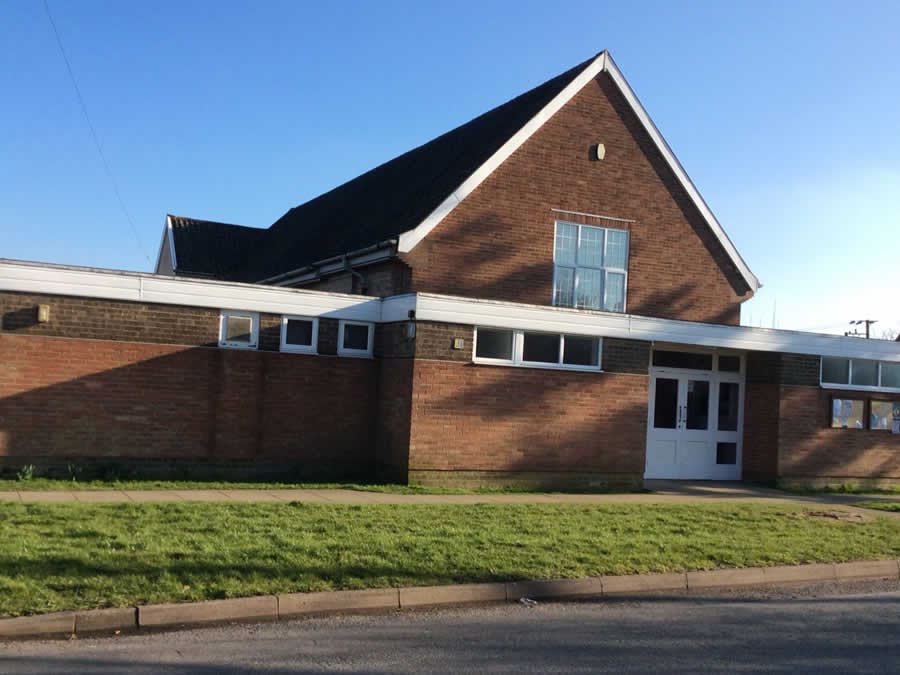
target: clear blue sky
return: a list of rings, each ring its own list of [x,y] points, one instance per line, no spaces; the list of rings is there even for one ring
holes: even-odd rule
[[[144,270],[155,260],[166,213],[265,227],[296,205],[499,104],[607,47],[764,288],[743,309],[744,324],[792,328],[842,333],[850,319],[877,318],[876,331],[900,327],[900,73],[897,63],[900,2],[546,2],[410,3],[212,2],[128,3],[48,1],[107,158],[138,232],[132,233],[95,148],[41,1],[7,0],[0,5],[0,257]]]

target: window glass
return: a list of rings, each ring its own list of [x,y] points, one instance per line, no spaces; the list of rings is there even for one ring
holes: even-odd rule
[[[669,378],[656,378],[655,383],[654,416],[654,428],[661,429],[675,429],[677,422],[678,392],[678,380]]]
[[[688,380],[687,387],[686,428],[693,430],[703,430],[708,429],[709,419],[709,395],[710,383],[705,380]]]
[[[604,260],[604,264],[607,268],[626,269],[627,262],[628,240],[628,232],[623,230],[608,229],[607,232],[606,250]]]
[[[841,384],[849,384],[849,359],[843,358],[823,357],[822,362],[822,382]]]
[[[512,353],[513,331],[507,330],[484,329],[478,328],[477,333],[476,356],[482,358],[487,358],[508,360],[512,360]]]
[[[252,339],[252,318],[243,316],[226,316],[226,323],[225,340],[229,342],[242,343],[250,344]]]
[[[343,337],[343,348],[346,349],[367,351],[370,326],[357,324],[345,323]]]
[[[525,332],[523,336],[523,345],[522,360],[526,362],[555,363],[559,363],[560,336],[556,334],[532,333]]]
[[[586,226],[581,226],[581,236],[578,251],[578,264],[591,267],[603,267],[603,262],[604,234],[604,229]]]
[[[900,407],[900,401],[877,401],[873,400],[870,404],[871,408],[870,419],[870,428],[874,430],[890,430],[892,426],[893,410],[896,407]]]
[[[716,460],[716,464],[736,464],[737,459],[736,454],[737,445],[733,442],[717,442]]]
[[[575,272],[574,268],[561,267],[557,267],[556,271],[554,293],[554,304],[561,306],[574,306],[574,278]]]
[[[864,401],[856,399],[844,399],[834,398],[832,402],[832,428],[840,428],[863,429]]]
[[[886,362],[881,362],[881,387],[900,388],[900,363]]]
[[[287,345],[304,346],[312,346],[313,320],[308,320],[288,319],[286,322],[285,341]],[[346,341],[346,327],[345,328],[345,343]]]
[[[597,366],[599,353],[599,338],[592,337],[565,335],[564,346],[563,363],[567,365]]]
[[[740,356],[719,355],[718,371],[729,372],[740,372]]]
[[[738,427],[739,399],[739,384],[732,382],[721,382],[719,386],[718,419],[718,430],[723,431],[736,431]]]
[[[878,386],[878,362],[872,360],[852,359],[851,384],[863,386]]]
[[[592,309],[601,309],[603,304],[603,270],[579,269],[577,273],[576,307]]]
[[[557,223],[556,233],[555,262],[560,264],[571,265],[575,265],[577,242],[577,226],[565,223]]]
[[[606,293],[604,310],[621,312],[624,311],[625,293],[625,275],[621,273],[606,272]]]
[[[657,367],[669,367],[699,370],[712,370],[712,355],[689,352],[683,352],[660,350],[653,351],[653,365]]]

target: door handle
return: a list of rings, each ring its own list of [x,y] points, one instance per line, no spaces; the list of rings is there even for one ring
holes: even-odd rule
[[[676,429],[680,429],[681,427],[682,415],[682,406],[677,406],[677,416]]]

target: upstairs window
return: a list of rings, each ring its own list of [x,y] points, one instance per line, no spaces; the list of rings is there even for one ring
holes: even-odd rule
[[[591,226],[558,221],[556,225],[554,252],[553,305],[621,312],[625,312],[629,240],[629,232],[624,230]]]
[[[219,346],[236,348],[255,349],[258,343],[259,317],[256,313],[233,311],[222,311],[220,318]]]

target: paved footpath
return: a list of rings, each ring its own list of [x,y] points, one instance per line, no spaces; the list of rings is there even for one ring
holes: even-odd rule
[[[37,491],[0,491],[0,500],[29,503],[72,502],[97,503],[202,501],[207,502],[297,502],[342,504],[477,504],[482,503],[607,504],[684,503],[701,501],[734,500],[767,503],[801,503],[831,505],[848,505],[864,499],[897,500],[885,495],[797,495],[777,490],[732,483],[689,483],[661,481],[652,485],[654,492],[610,494],[534,493],[478,494],[397,494],[345,489],[227,489]]]

